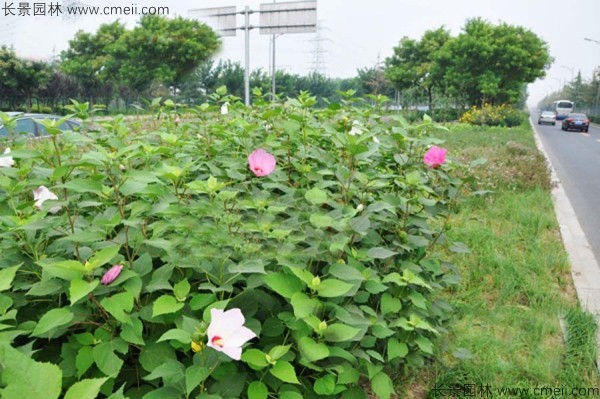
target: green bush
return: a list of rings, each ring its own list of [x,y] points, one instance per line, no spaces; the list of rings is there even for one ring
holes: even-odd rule
[[[521,125],[526,119],[525,114],[519,110],[507,105],[499,105],[497,106],[486,104],[481,108],[473,107],[462,115],[459,120],[460,123],[466,123],[474,125],[496,126],[509,127],[515,127]]]
[[[119,116],[105,125],[104,132],[67,132],[33,144],[25,141],[10,143],[15,166],[0,168],[0,357],[2,398],[57,398],[63,390],[68,398],[94,398],[99,392],[112,398],[266,398],[268,394],[282,398],[367,398],[367,386],[380,398],[389,398],[394,389],[389,372],[422,365],[432,355],[449,308],[436,294],[458,280],[453,266],[430,255],[435,244],[444,244],[448,218],[463,181],[453,173],[457,165],[441,160],[438,167],[427,167],[423,161],[427,146],[439,142],[429,135],[435,128],[428,119],[412,129],[400,118],[380,117],[376,110],[334,106],[317,112],[311,109],[316,99],[305,94],[282,105],[245,107],[226,96],[213,98],[217,102],[232,101],[226,114],[219,113],[220,104],[197,106],[194,119],[180,120],[169,100],[161,106],[162,124],[133,135]],[[260,147],[275,157],[277,167],[270,175],[268,165],[249,169],[248,156]],[[239,324],[218,324],[219,309],[243,313],[245,330]],[[244,346],[240,362],[213,347],[235,349],[254,335]],[[85,104],[74,104],[78,117],[85,119],[89,112]],[[57,197],[43,202],[41,185]],[[233,343],[229,331],[237,327]]]

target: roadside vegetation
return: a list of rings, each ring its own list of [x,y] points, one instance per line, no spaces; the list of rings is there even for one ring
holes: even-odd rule
[[[486,397],[498,397],[501,388],[529,388],[532,395],[534,387],[599,388],[600,382],[596,367],[595,323],[592,316],[580,310],[572,283],[568,261],[562,243],[554,213],[547,170],[543,157],[536,149],[530,125],[525,124],[515,128],[486,127],[457,124],[443,137],[445,146],[465,164],[484,156],[488,162],[474,170],[477,182],[474,195],[461,204],[460,212],[452,220],[449,238],[466,243],[469,253],[448,254],[461,270],[461,283],[444,294],[456,312],[448,327],[449,331],[443,356],[432,368],[415,376],[400,378],[399,385],[404,392],[400,397],[435,397],[438,388],[491,387],[493,394]],[[513,396],[530,397],[522,392],[513,391]]]

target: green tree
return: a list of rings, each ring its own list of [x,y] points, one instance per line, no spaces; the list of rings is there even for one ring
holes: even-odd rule
[[[480,105],[484,103],[499,104],[517,104],[523,100],[525,85],[543,77],[552,60],[550,56],[547,43],[531,31],[522,27],[505,24],[494,25],[480,18],[467,20],[461,34],[447,42],[437,59],[440,69],[451,92],[457,95],[464,95],[469,105]]]
[[[124,35],[119,44],[119,54],[123,55],[127,54],[123,63],[121,72],[125,81],[139,88],[153,79],[173,89],[178,88],[190,74],[220,48],[220,40],[216,33],[206,25],[194,20],[185,19],[181,17],[170,19],[159,16],[149,15],[143,17],[135,28]]]
[[[442,49],[450,39],[450,34],[443,26],[435,30],[428,30],[419,41],[405,37],[401,39],[399,45],[395,47],[393,56],[386,59],[386,76],[398,90],[404,91],[415,88],[426,96],[430,111],[434,109],[434,95],[436,90],[443,91],[443,77],[444,71],[438,62]]]

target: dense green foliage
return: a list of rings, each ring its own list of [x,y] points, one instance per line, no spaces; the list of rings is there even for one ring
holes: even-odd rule
[[[10,145],[14,165],[0,168],[0,353],[11,354],[10,362],[0,356],[2,396],[10,399],[26,392],[28,399],[56,399],[62,389],[68,398],[95,398],[98,391],[112,398],[266,398],[268,393],[283,398],[366,398],[365,387],[381,398],[390,398],[394,390],[389,372],[422,365],[431,356],[448,314],[448,305],[439,299],[440,290],[457,282],[454,266],[431,255],[433,247],[447,244],[445,232],[463,182],[457,175],[456,164],[438,159],[439,167],[425,167],[423,160],[427,147],[440,141],[431,136],[436,128],[429,119],[410,127],[400,118],[381,115],[380,108],[353,108],[351,99],[322,110],[311,110],[317,99],[306,94],[282,104],[246,108],[220,90],[209,103],[184,111],[195,118],[184,119],[171,101],[153,101],[163,119],[141,130],[117,117],[98,131],[68,132],[31,144],[17,137]],[[207,346],[221,338],[207,339],[207,326],[212,324],[211,309],[241,309],[247,326],[258,336],[246,344],[239,362]],[[276,171],[259,178],[248,169],[248,155],[260,147],[275,156]],[[58,197],[34,205],[32,191],[44,184]],[[83,119],[90,113],[85,104],[74,103],[73,110]],[[28,370],[36,370],[45,378],[27,379]],[[231,103],[228,114],[217,112],[224,102]],[[48,132],[60,132],[45,122]]]
[[[427,93],[430,103],[433,102],[432,90],[436,88],[456,104],[481,106],[485,103],[520,105],[524,103],[526,85],[543,76],[551,61],[547,44],[532,32],[524,28],[503,23],[495,25],[479,18],[467,20],[462,33],[455,37],[450,37],[447,31],[442,28],[426,32],[419,42],[405,37],[394,50],[394,55],[386,60],[388,78],[399,88],[414,87]]]

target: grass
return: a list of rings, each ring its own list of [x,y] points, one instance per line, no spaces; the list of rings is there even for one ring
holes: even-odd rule
[[[457,125],[443,135],[448,151],[465,164],[480,157],[488,158],[488,163],[475,169],[478,190],[490,190],[488,195],[468,197],[453,221],[448,238],[466,243],[471,250],[469,254],[446,254],[462,271],[461,284],[444,294],[455,310],[439,359],[427,369],[403,378],[398,383],[400,397],[413,398],[436,397],[434,388],[465,385],[491,386],[492,394],[486,397],[499,397],[498,388],[564,387],[569,389],[583,387],[600,388],[600,381],[595,363],[595,324],[592,316],[580,310],[572,282],[567,256],[563,247],[554,213],[547,170],[543,158],[536,149],[531,128],[527,124],[517,128],[491,128]],[[452,355],[460,348],[466,349],[460,359]]]

